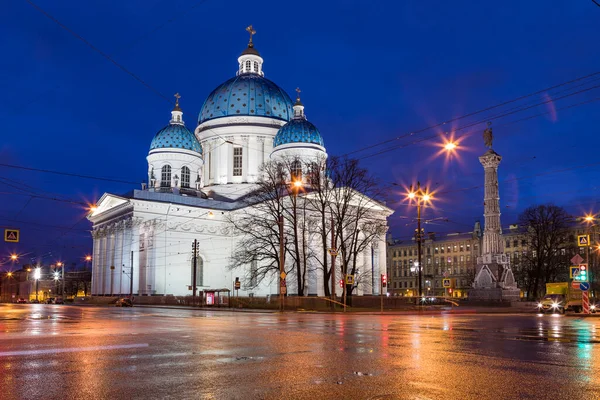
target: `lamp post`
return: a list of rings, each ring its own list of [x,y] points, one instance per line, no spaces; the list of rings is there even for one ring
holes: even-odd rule
[[[418,257],[417,261],[418,275],[418,293],[420,299],[423,295],[422,278],[422,264],[421,260],[422,256],[422,242],[421,219],[421,208],[429,202],[432,196],[427,190],[423,190],[420,185],[420,182],[417,182],[417,186],[414,190],[412,184],[407,195],[408,199],[416,204],[417,208],[417,229],[416,236]]]
[[[585,222],[587,226],[586,233],[589,238],[589,242],[586,248],[586,260],[588,267],[592,298],[596,296],[596,292],[595,283],[596,279],[595,274],[595,268],[592,264],[592,260],[593,252],[590,251],[590,247],[594,241],[594,229],[593,229],[596,225],[596,219],[595,215],[590,214],[583,217],[583,221]]]
[[[41,269],[42,268],[38,267],[34,270],[35,287],[36,297],[36,301],[39,301],[38,296],[38,284],[39,280],[41,277]]]
[[[57,262],[57,266],[60,267],[61,267],[61,276],[62,280],[61,285],[61,295],[64,301],[65,294],[64,296],[65,286],[65,270],[64,272],[65,264],[62,262]],[[55,279],[58,280],[58,276],[55,276]]]

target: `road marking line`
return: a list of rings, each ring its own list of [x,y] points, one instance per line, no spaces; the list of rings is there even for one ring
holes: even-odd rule
[[[30,350],[16,351],[0,352],[0,357],[19,356],[50,354],[62,353],[79,352],[91,351],[114,350],[125,349],[140,348],[149,347],[149,343],[141,343],[137,344],[115,345],[90,347],[70,348],[47,349],[41,350]]]

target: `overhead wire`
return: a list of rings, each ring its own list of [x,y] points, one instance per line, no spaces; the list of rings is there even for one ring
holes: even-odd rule
[[[104,52],[60,21],[55,17],[35,3],[31,0],[24,0],[38,11],[44,15],[63,29],[70,33],[73,36],[85,44],[94,51],[96,52],[127,74],[150,90],[155,94],[171,104],[173,103],[170,98],[166,96],[158,90],[142,79],[137,75],[127,68],[125,67],[108,54]]]
[[[590,74],[557,84],[531,93],[514,98],[479,110],[446,120],[437,124],[433,124],[423,128],[389,139],[343,154],[345,156],[381,146],[408,137],[455,122],[467,118],[507,105],[514,103],[532,96],[538,95],[551,90],[595,76],[600,75],[600,71],[590,73]]]

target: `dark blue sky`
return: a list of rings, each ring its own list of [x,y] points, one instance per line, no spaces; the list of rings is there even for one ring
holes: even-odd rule
[[[322,131],[329,154],[338,155],[600,70],[598,43],[600,9],[592,1],[562,2],[508,0],[503,2],[443,1],[264,1],[257,3],[212,0],[74,1],[37,0],[38,5],[170,99],[178,91],[188,128],[193,129],[204,100],[217,85],[236,74],[237,57],[247,43],[246,25],[253,24],[257,31],[255,44],[265,60],[265,75],[290,93],[299,85],[309,119]],[[0,162],[140,182],[145,178],[147,149],[154,134],[169,121],[172,105],[82,43],[24,0],[5,3],[0,18],[2,61],[0,65],[0,120],[4,134],[0,150]],[[13,250],[51,260],[59,258],[77,261],[92,248],[83,208],[68,203],[29,197],[27,193],[91,202],[107,191],[119,193],[129,191],[133,185],[97,181],[0,167],[0,225],[21,227],[24,240],[17,246],[0,244],[0,262]],[[564,110],[560,108],[600,97],[600,89],[596,89],[494,121],[495,150],[504,157],[499,173],[501,181],[598,162],[600,113],[598,101]],[[468,231],[475,219],[482,218],[483,189],[458,190],[483,184],[483,171],[476,158],[485,151],[481,137],[484,124],[456,133],[465,135],[459,161],[435,157],[437,139],[391,151],[362,161],[384,183],[408,184],[418,179],[443,192],[425,217],[445,217],[451,221],[426,227],[437,232]],[[500,183],[503,224],[512,223],[525,206],[551,201],[573,212],[596,211],[599,164],[588,167]],[[445,131],[506,111],[513,106],[539,102],[600,84],[600,75],[590,79],[446,126]],[[395,236],[407,236],[415,227],[407,225],[414,210],[389,202],[397,210],[390,223]],[[443,131],[433,130],[382,147],[388,148]],[[557,112],[504,126],[510,122],[553,109]]]

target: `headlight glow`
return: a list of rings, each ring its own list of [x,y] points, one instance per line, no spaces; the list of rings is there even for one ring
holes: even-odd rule
[[[554,302],[553,301],[552,306],[554,308],[556,308],[560,305],[558,303]]]
[[[537,304],[538,309],[539,308],[542,308],[543,306],[543,305],[541,302]]]

